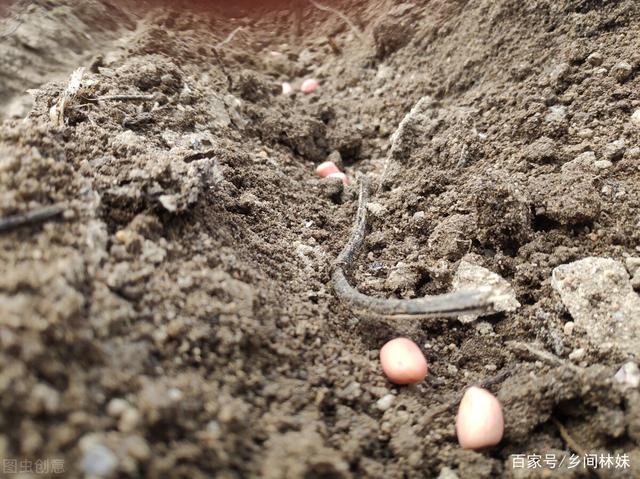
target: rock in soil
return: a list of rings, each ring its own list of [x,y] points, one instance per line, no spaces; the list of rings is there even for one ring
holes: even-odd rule
[[[495,296],[499,298],[494,304],[493,312],[513,312],[521,306],[516,297],[515,291],[511,285],[503,278],[499,275],[477,264],[479,258],[472,255],[466,255],[460,262],[453,280],[453,291],[490,286],[493,288]],[[480,315],[463,315],[458,318],[461,322],[466,323],[471,322],[477,319]]]
[[[563,303],[570,313],[576,325],[584,330],[595,346],[599,347],[607,343],[615,345],[622,351],[628,354],[638,354],[638,341],[640,337],[640,296],[633,290],[627,271],[622,263],[610,258],[589,257],[578,261],[556,267],[553,271],[551,284],[558,293]]]

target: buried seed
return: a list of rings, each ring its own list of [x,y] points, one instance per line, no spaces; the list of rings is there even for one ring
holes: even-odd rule
[[[324,178],[337,178],[341,180],[345,185],[349,183],[347,175],[340,171],[336,164],[331,161],[325,161],[317,166],[315,171],[317,176]]]
[[[380,360],[383,371],[389,380],[396,384],[413,384],[423,381],[428,372],[428,364],[423,354],[418,346],[411,340],[407,338],[396,338],[386,343],[380,351]]]
[[[485,389],[472,385],[464,394],[460,403],[456,420],[456,432],[460,446],[465,449],[480,449],[498,444],[502,438],[504,430],[504,419],[501,404],[495,396]]]
[[[323,178],[329,176],[330,174],[340,172],[340,171],[334,162],[330,161],[325,161],[316,167],[315,171],[318,176]]]
[[[317,80],[313,79],[305,79],[302,84],[300,88],[301,92],[308,94],[313,92],[319,87],[319,83]]]

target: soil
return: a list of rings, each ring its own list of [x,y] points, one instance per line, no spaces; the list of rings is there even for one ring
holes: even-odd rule
[[[535,0],[331,2],[363,32],[359,35],[336,15],[304,4],[210,7],[55,0],[13,4],[0,24],[0,102],[5,120],[0,129],[0,217],[59,203],[67,205],[62,216],[0,234],[0,454],[3,458],[64,459],[65,477],[429,478],[454,472],[460,478],[591,477],[586,469],[513,469],[511,454],[567,454],[580,451],[630,455],[631,468],[597,470],[599,477],[637,477],[640,472],[640,390],[620,387],[612,377],[629,356],[616,347],[615,336],[596,344],[582,330],[565,327],[572,318],[550,282],[553,267],[592,255],[623,260],[640,252],[640,128],[630,118],[640,106],[640,6],[636,1]],[[413,297],[447,292],[461,258],[470,258],[510,282],[522,307],[465,324],[452,320],[385,319],[353,314],[336,299],[329,282],[333,262],[349,235],[357,204],[356,174],[372,176],[376,209],[352,280],[363,293],[380,296]],[[441,405],[457,399],[466,386],[497,376],[488,387],[504,404],[506,435],[498,446],[479,452],[461,450],[454,435],[455,407],[433,415]],[[431,366],[427,380],[415,386],[392,386],[379,370],[378,351],[387,339],[407,335],[421,346]],[[347,186],[314,177],[314,166],[336,152],[352,182]],[[59,104],[73,70],[86,66],[79,91],[66,103],[62,125],[51,120],[50,108]],[[419,111],[391,148],[391,134],[421,98]],[[307,77],[317,78],[321,87],[310,95],[299,94],[299,84]],[[145,99],[92,101],[98,96],[141,94]],[[513,343],[524,343],[553,355],[549,362]],[[281,82],[292,82],[295,94],[281,95]],[[576,363],[568,355],[581,347],[585,352]]]

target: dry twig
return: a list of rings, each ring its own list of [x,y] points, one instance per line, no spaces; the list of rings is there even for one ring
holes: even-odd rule
[[[216,49],[221,47],[228,43],[234,38],[237,33],[243,29],[243,27],[241,26],[235,29],[223,40],[216,45]]]
[[[367,42],[364,36],[357,26],[343,13],[333,8],[323,5],[319,3],[314,0],[308,0],[312,5],[319,10],[331,13],[337,16],[341,19],[352,29],[354,33],[357,37],[363,44]]]
[[[361,293],[350,285],[346,277],[346,273],[351,267],[366,235],[367,211],[366,206],[369,200],[369,182],[367,176],[361,176],[358,208],[351,236],[344,248],[336,260],[335,267],[332,277],[333,287],[339,299],[349,307],[356,310],[361,310],[385,316],[402,317],[450,317],[462,314],[487,312],[493,310],[493,305],[499,294],[492,287],[481,288],[444,294],[435,296],[411,299],[381,298],[369,296]]]
[[[56,103],[50,108],[49,113],[51,121],[57,126],[64,126],[65,108],[75,98],[80,88],[85,69],[84,67],[80,67],[73,72],[65,89]]]
[[[153,95],[129,94],[122,94],[120,95],[107,95],[98,97],[88,98],[84,99],[91,102],[110,101],[152,101],[157,99],[157,97]]]
[[[559,366],[564,366],[569,368],[576,372],[583,372],[582,368],[560,358],[547,351],[539,349],[527,343],[515,341],[508,341],[507,344],[510,348],[515,349],[525,350],[534,356],[543,361]]]
[[[10,216],[0,219],[0,233],[10,231],[22,226],[30,225],[48,220],[63,213],[66,208],[66,204],[56,204],[53,205],[42,207],[31,211]]]

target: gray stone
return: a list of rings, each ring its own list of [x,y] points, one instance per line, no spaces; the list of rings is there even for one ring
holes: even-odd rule
[[[610,168],[613,165],[611,161],[607,160],[598,160],[594,162],[595,169],[596,168],[602,170]]]
[[[563,164],[561,168],[562,173],[576,175],[582,175],[585,173],[594,171],[595,167],[596,157],[594,151],[587,151],[575,157],[574,159]]]
[[[495,291],[494,295],[497,299],[494,303],[494,312],[485,314],[492,314],[496,312],[507,312],[514,311],[521,306],[517,300],[514,289],[506,280],[497,274],[483,267],[476,264],[480,259],[475,255],[469,254],[462,259],[455,274],[452,285],[454,291],[491,286]],[[461,316],[457,319],[464,323],[475,321],[482,314],[470,314]]]
[[[589,257],[584,259],[556,267],[552,273],[551,284],[559,294],[562,301],[569,311],[576,325],[582,328],[596,347],[601,348],[614,344],[622,351],[629,354],[637,354],[640,335],[640,296],[634,292],[627,272],[623,264],[610,258]]]
[[[587,62],[592,65],[595,66],[599,66],[602,64],[603,60],[603,56],[601,53],[597,52],[592,52],[587,58]]]
[[[632,70],[632,66],[626,61],[621,61],[612,67],[610,72],[613,77],[619,82],[623,82],[627,80],[631,74]]]
[[[604,147],[603,151],[603,155],[605,159],[611,161],[615,161],[619,159],[623,156],[625,149],[625,141],[621,139],[609,143]]]

